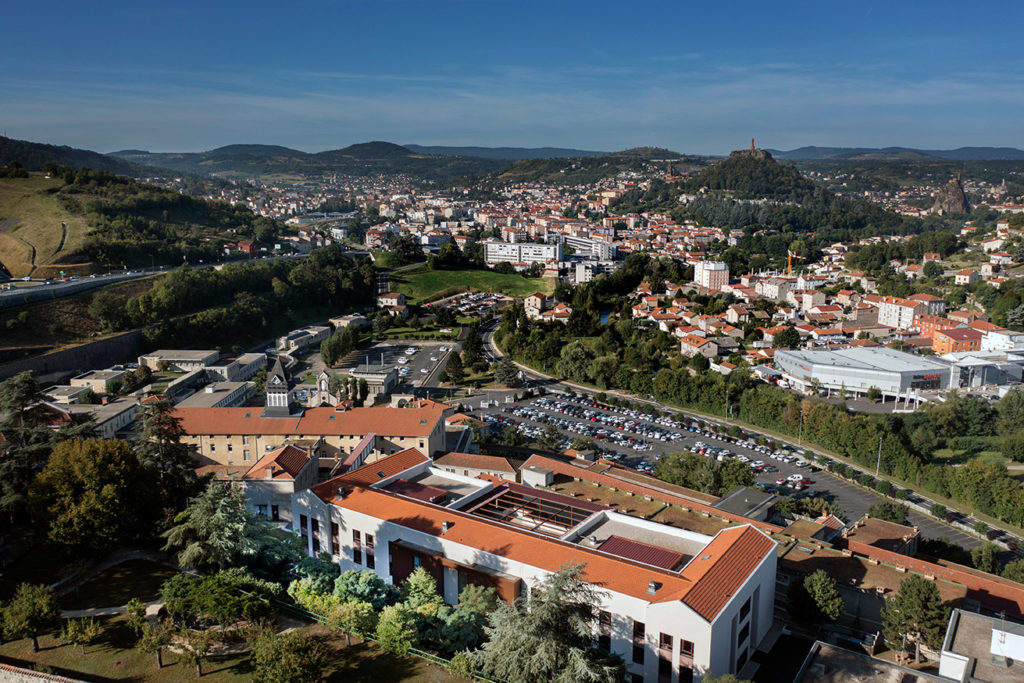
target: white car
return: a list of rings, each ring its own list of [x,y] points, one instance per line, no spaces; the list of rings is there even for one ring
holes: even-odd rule
[[[398,363],[404,365],[408,363],[409,359],[403,356],[404,357],[399,357],[397,360]]]
[[[419,371],[423,374],[428,374],[429,372],[430,371],[426,368],[423,368]]]
[[[405,354],[410,356],[415,354],[417,350],[413,347],[410,347],[405,350]]]
[[[448,347],[446,346],[441,346],[439,349],[439,351],[443,353],[448,351]]]

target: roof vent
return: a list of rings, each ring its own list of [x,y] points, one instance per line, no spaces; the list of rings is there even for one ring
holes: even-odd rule
[[[446,520],[442,522],[442,528],[441,526],[442,533],[446,533],[451,527],[452,526],[451,522],[450,522]]]
[[[652,595],[656,593],[658,589],[659,585],[657,582],[652,580],[648,583],[647,593]]]
[[[381,479],[385,478],[386,475],[385,474],[383,471],[379,471],[376,473],[379,479],[380,477]]]
[[[712,555],[705,555],[701,557],[700,560],[703,561],[711,559]]]
[[[252,417],[252,413],[251,412],[247,412],[245,415],[245,418],[250,418]]]

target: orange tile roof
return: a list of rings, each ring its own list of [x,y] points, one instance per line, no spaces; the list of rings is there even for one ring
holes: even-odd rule
[[[762,561],[776,550],[776,541],[749,525],[721,530],[715,537],[682,571],[682,576],[690,579],[695,583],[682,600],[708,622],[712,621]]]
[[[326,502],[330,502],[337,494],[339,489],[354,485],[367,486],[388,478],[430,460],[429,458],[415,449],[410,448],[365,465],[346,473],[328,480],[311,488],[314,494]]]
[[[400,408],[378,407],[356,408],[346,411],[338,411],[331,407],[307,408],[300,417],[261,417],[262,408],[256,407],[188,408],[177,407],[174,414],[181,419],[181,426],[188,435],[258,434],[263,435],[362,435],[368,433],[405,437],[428,436],[442,417],[443,410],[438,407],[422,408]]]
[[[267,479],[267,468],[271,468],[271,479],[294,480],[309,463],[310,457],[306,450],[287,444],[266,454],[244,475],[242,479]]]

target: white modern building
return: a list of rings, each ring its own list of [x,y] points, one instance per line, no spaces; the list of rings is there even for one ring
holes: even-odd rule
[[[951,386],[951,365],[948,361],[905,353],[884,347],[859,347],[832,351],[818,350],[807,351],[793,350],[778,350],[774,357],[776,367],[795,388],[806,391],[816,382],[821,389],[836,391],[843,389],[852,394],[866,394],[870,388],[877,387],[884,396],[905,395],[912,390],[945,389]]]
[[[563,248],[561,243],[549,244],[517,243],[509,243],[493,241],[483,242],[485,262],[489,265],[495,265],[502,262],[506,262],[515,264],[522,263],[531,264],[536,262],[543,264],[552,259],[560,262],[563,257]]]
[[[437,580],[439,590],[448,603],[455,604],[462,588],[469,584],[492,586],[506,602],[527,594],[535,584],[567,564],[585,563],[585,578],[599,587],[601,606],[594,641],[625,659],[627,680],[688,683],[708,673],[739,673],[771,626],[776,578],[776,542],[750,523],[726,527],[712,537],[622,514],[599,504],[510,481],[475,479],[443,470],[415,449],[409,449],[349,472],[293,496],[293,530],[300,535],[311,555],[327,550],[343,570],[372,570],[394,585],[422,566]]]

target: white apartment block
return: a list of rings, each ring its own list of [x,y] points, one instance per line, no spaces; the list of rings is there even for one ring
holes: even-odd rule
[[[894,297],[883,297],[878,303],[878,324],[896,329],[907,330],[913,327],[916,314],[927,311],[927,303]]]
[[[704,261],[700,261],[695,265],[694,278],[693,282],[700,286],[710,290],[720,290],[729,284],[729,268],[724,262]]]

